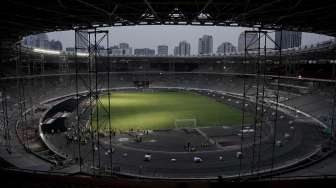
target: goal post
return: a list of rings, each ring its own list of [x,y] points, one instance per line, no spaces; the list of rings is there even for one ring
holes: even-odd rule
[[[197,119],[193,119],[195,118],[191,119],[175,119],[175,128],[196,128],[197,126]]]

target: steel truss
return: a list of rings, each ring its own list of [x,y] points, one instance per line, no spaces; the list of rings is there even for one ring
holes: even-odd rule
[[[241,141],[240,152],[243,154],[248,153],[251,157],[246,157],[251,159],[250,165],[243,161],[245,157],[240,159],[240,167],[239,176],[243,173],[259,174],[262,157],[262,142],[264,127],[267,122],[272,122],[273,135],[272,142],[272,151],[271,168],[273,171],[275,160],[277,134],[278,113],[279,97],[280,71],[276,79],[275,99],[274,107],[275,109],[272,120],[268,119],[265,113],[267,113],[265,109],[265,99],[269,97],[265,91],[268,86],[268,82],[266,79],[266,69],[268,57],[266,52],[269,50],[278,50],[278,67],[282,67],[282,50],[281,45],[277,44],[270,36],[271,32],[259,29],[257,30],[245,31],[244,36],[244,55],[243,59],[244,65],[244,74],[248,72],[247,68],[249,64],[253,63],[255,68],[255,78],[254,83],[248,83],[248,78],[244,75],[243,81],[243,94],[242,113],[241,136]],[[255,103],[254,107],[253,140],[252,151],[244,150],[244,130],[246,126],[245,119],[246,121],[246,111],[248,107],[247,100],[251,95],[254,99]],[[244,165],[247,168],[243,168]]]
[[[112,175],[112,137],[113,131],[111,125],[111,119],[108,120],[109,144],[109,149],[102,148],[100,141],[101,142],[102,131],[100,127],[107,122],[101,122],[99,117],[101,113],[106,113],[110,118],[110,100],[108,102],[108,109],[105,109],[100,98],[101,89],[106,88],[108,97],[110,99],[110,77],[111,65],[110,67],[108,48],[109,50],[109,34],[108,30],[100,30],[96,28],[91,29],[81,30],[75,30],[75,37],[76,79],[76,89],[77,107],[76,111],[77,121],[77,130],[79,139],[78,146],[78,157],[81,171],[83,166],[88,162],[90,166],[93,170],[93,174],[96,175],[106,169],[101,163],[101,158],[104,157],[109,156],[110,162],[109,170]],[[82,134],[84,126],[80,123],[81,116],[80,91],[81,93],[79,86],[84,85],[83,91],[87,91],[87,97],[89,101],[89,106],[87,107],[90,113],[89,124],[88,130],[90,131],[91,149],[91,160],[86,161],[81,150],[81,140],[83,136]],[[79,57],[79,53],[87,53],[87,71],[84,73],[87,77],[80,75]],[[99,77],[100,68],[104,68],[103,72],[107,72],[107,85],[104,86]],[[105,63],[100,56],[104,56]]]

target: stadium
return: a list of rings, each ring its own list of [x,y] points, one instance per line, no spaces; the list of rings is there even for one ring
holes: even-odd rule
[[[1,91],[0,125],[1,139],[0,160],[2,177],[9,181],[1,182],[6,186],[45,187],[190,187],[251,186],[255,184],[266,187],[285,185],[289,187],[333,184],[336,173],[334,150],[336,97],[335,89],[335,58],[336,41],[332,40],[302,48],[282,49],[282,40],[279,44],[270,37],[276,31],[282,34],[283,30],[309,32],[335,36],[336,27],[332,21],[335,16],[332,12],[335,3],[331,1],[322,2],[308,1],[244,1],[240,4],[235,1],[129,1],[52,1],[48,3],[41,1],[28,2],[17,0],[11,0],[2,6],[0,87]],[[235,27],[239,26],[251,28],[244,32],[245,47],[241,54],[217,56],[132,56],[110,55],[109,31],[107,27],[127,27],[136,25],[203,25],[217,27]],[[33,34],[74,29],[75,52],[66,54],[58,51],[30,47],[22,44],[22,38]],[[247,36],[252,34],[258,37],[254,41],[247,41]]]

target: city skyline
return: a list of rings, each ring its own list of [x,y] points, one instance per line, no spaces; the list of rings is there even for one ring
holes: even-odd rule
[[[238,48],[238,39],[241,32],[242,32],[251,28],[233,27],[224,27],[214,26],[210,27],[204,26],[200,27],[194,26],[127,26],[123,27],[119,27],[107,28],[110,32],[109,36],[110,40],[110,46],[116,45],[124,42],[129,44],[133,49],[138,48],[144,48],[157,49],[157,46],[162,45],[167,45],[169,48],[169,54],[173,54],[174,46],[181,41],[185,40],[191,44],[191,54],[198,54],[198,39],[204,35],[209,35],[213,36],[213,48],[216,49],[222,42],[229,42]],[[48,33],[49,38],[62,41],[64,48],[74,46],[74,31],[64,31],[60,32],[56,32]],[[309,33],[302,33],[302,46],[307,45],[331,39],[333,37]],[[274,32],[270,35],[274,37]]]
[[[157,45],[168,45],[170,54],[174,51],[174,47],[179,41],[186,40],[191,44],[191,54],[198,54],[198,39],[204,35],[213,35],[214,47],[215,50],[222,42],[229,42],[238,47],[238,38],[241,32],[250,28],[235,27],[207,26],[143,26],[126,26],[122,27],[104,28],[109,30],[110,46],[112,46],[124,42],[128,43],[134,48],[146,48],[157,49]],[[74,43],[74,31],[65,31],[61,32],[56,32],[48,33],[49,38],[52,39],[61,40],[64,47],[71,47]],[[302,45],[307,45],[321,41],[327,40],[333,38],[327,36],[308,33],[302,33]]]

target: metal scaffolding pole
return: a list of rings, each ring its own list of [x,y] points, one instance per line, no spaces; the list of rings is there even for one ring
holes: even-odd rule
[[[333,64],[332,78],[334,81],[333,85],[334,89],[333,97],[332,101],[333,101],[332,107],[331,118],[331,123],[330,128],[331,136],[330,134],[331,139],[334,139],[335,137],[335,123],[336,107],[336,81],[335,68],[335,64]]]
[[[102,168],[101,167],[101,161],[100,154],[101,156],[100,148],[100,134],[99,129],[100,131],[99,120],[99,98],[98,81],[98,62],[97,64],[98,58],[98,49],[99,43],[97,43],[97,30],[95,27],[94,32],[94,54],[95,72],[95,94],[96,116],[96,125],[97,143],[98,161],[98,169]]]
[[[112,130],[111,113],[111,99],[110,82],[110,74],[111,68],[109,54],[109,36],[107,36],[107,62],[105,63],[109,64],[107,66],[107,84],[108,102],[108,115],[109,121],[108,119],[109,129],[109,147],[110,165],[110,174],[112,177],[113,173],[113,156],[112,139]]]
[[[250,87],[247,86],[246,76],[244,76],[243,82],[243,101],[242,112],[241,141],[240,151],[242,155],[246,158],[250,159],[250,173],[252,174],[256,173],[259,175],[260,168],[260,164],[262,160],[262,150],[263,130],[265,114],[264,106],[266,94],[265,92],[266,82],[266,73],[267,51],[269,49],[274,50],[274,48],[267,48],[268,43],[276,43],[270,36],[268,31],[264,31],[260,29],[256,31],[245,31],[244,36],[245,37],[244,42],[245,47],[244,52],[244,75],[247,73],[246,71],[248,64],[253,63],[255,68],[255,86],[254,99],[255,103],[254,110],[253,138],[253,144],[251,150],[247,149],[244,152],[244,143],[245,137],[244,133],[246,116],[246,102],[248,95],[250,95],[247,91]],[[276,127],[278,119],[279,87],[279,80],[281,73],[279,69],[278,76],[276,93],[275,112],[273,122],[273,145],[271,164],[272,162],[272,169],[274,168],[275,146],[277,131]],[[247,172],[247,169],[243,169],[243,158],[240,158],[240,166],[239,177],[243,171]],[[279,52],[279,66],[281,66],[281,52]],[[281,50],[276,44],[276,49]],[[249,157],[246,155],[252,155]],[[249,59],[251,61],[246,61]]]
[[[240,146],[240,154],[243,155],[244,155],[243,149],[244,145],[244,138],[245,120],[245,115],[246,107],[245,109],[246,97],[246,75],[247,51],[247,45],[246,34],[246,30],[244,33],[244,52],[243,62],[244,66],[243,75],[243,94],[242,111],[242,117],[241,126],[241,130],[240,137],[241,135]],[[239,157],[239,177],[241,177],[242,171],[242,165],[243,156]]]
[[[16,53],[17,51],[16,58],[16,77],[17,81],[18,99],[18,104],[19,108],[18,113],[18,126],[20,129],[20,133],[19,137],[20,137],[25,149],[29,151],[29,141],[26,112],[26,105],[25,92],[24,73],[22,69],[24,68],[23,64],[22,63],[22,47],[20,41],[16,46]]]
[[[275,156],[276,148],[275,150],[277,135],[278,116],[279,98],[280,91],[279,93],[280,87],[280,82],[281,72],[282,71],[278,70],[276,92],[276,97],[275,112],[275,116],[273,120],[273,137],[272,148],[271,173],[273,172],[275,161]],[[281,28],[280,33],[280,44],[277,44],[275,41],[275,44],[278,50],[279,54],[279,61],[278,66],[281,67],[282,63],[282,49],[283,31]]]
[[[81,57],[88,60],[87,73],[87,83],[82,79],[84,85],[87,89],[88,93],[89,107],[86,108],[89,110],[89,126],[88,128],[91,139],[91,151],[89,151],[91,154],[91,166],[93,174],[96,175],[96,169],[102,169],[102,162],[101,164],[102,157],[101,153],[102,153],[101,141],[100,126],[103,123],[98,120],[101,112],[101,102],[99,96],[101,91],[100,84],[101,80],[99,78],[99,66],[101,65],[100,60],[103,58],[99,58],[100,53],[105,50],[101,45],[103,40],[106,40],[106,50],[108,53],[108,31],[100,30],[96,28],[91,28],[93,29],[76,30],[76,39],[77,43],[80,43],[78,38],[83,37],[82,42],[85,47],[79,48],[76,47],[76,88],[77,98],[79,98],[79,70],[80,68],[78,58],[78,50],[84,50],[88,53],[87,57]],[[82,111],[78,100],[77,105],[77,116],[80,117],[84,109]],[[82,123],[77,119],[77,127],[80,132],[84,126],[78,125]],[[110,75],[110,71],[108,67],[108,86],[110,83],[109,77]],[[86,161],[81,161],[82,166]],[[111,148],[109,153],[113,153]],[[105,110],[107,114],[109,110]],[[85,36],[82,36],[83,32]],[[84,158],[81,155],[80,158]],[[79,148],[81,147],[79,143]],[[110,128],[110,121],[109,126]]]
[[[257,52],[257,59],[255,67],[256,71],[256,86],[255,105],[255,111],[254,124],[253,143],[252,154],[251,169],[251,173],[253,173],[255,169],[255,157],[256,137],[258,128],[257,126],[259,123],[260,122],[258,110],[259,104],[259,94],[260,76],[260,71],[261,51],[261,30],[259,29],[257,33],[258,34],[258,38],[257,45],[258,43]]]
[[[260,108],[259,108],[261,112],[260,117],[260,121],[259,136],[258,151],[257,168],[257,173],[259,176],[261,158],[262,142],[262,136],[264,121],[264,106],[265,94],[266,76],[266,70],[267,52],[267,38],[268,37],[264,36],[264,43],[263,52],[264,58],[260,68],[262,73],[262,93],[261,104]],[[258,108],[257,109],[258,111]]]
[[[95,152],[96,148],[95,141],[95,135],[93,125],[93,105],[92,82],[92,60],[92,49],[91,40],[91,36],[92,35],[88,34],[88,55],[89,53],[88,60],[88,74],[89,90],[89,100],[90,118],[90,128],[91,144],[92,160],[92,164],[91,166],[95,169],[96,168],[95,163]],[[94,170],[93,169],[94,176],[95,174],[95,170]]]
[[[11,137],[9,125],[8,112],[7,98],[7,94],[5,86],[2,87],[1,98],[1,107],[2,117],[2,122],[3,136],[5,140],[5,146],[8,153],[11,153]]]
[[[79,168],[81,173],[82,169],[82,165],[81,148],[81,142],[80,144],[81,139],[81,135],[80,120],[80,114],[79,110],[80,106],[79,95],[79,71],[78,52],[78,35],[77,37],[78,30],[75,30],[75,78],[76,96],[76,119],[77,127],[78,141],[78,154],[77,158],[79,162]]]

